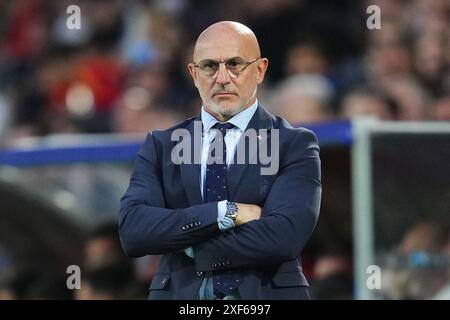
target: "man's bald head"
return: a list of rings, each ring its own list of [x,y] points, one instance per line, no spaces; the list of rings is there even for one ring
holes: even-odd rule
[[[256,37],[252,30],[246,26],[240,23],[231,21],[222,21],[211,25],[200,34],[196,42],[193,55],[194,62],[205,58],[214,58],[204,56],[209,54],[214,55],[220,54],[220,48],[227,46],[234,46],[242,52],[243,54],[248,55],[247,59],[259,57],[261,56],[259,45]],[[225,59],[230,57],[221,57]]]

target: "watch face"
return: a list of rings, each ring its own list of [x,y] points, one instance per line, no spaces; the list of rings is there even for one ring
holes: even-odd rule
[[[233,202],[228,202],[227,205],[227,211],[236,212],[237,210],[237,205]]]

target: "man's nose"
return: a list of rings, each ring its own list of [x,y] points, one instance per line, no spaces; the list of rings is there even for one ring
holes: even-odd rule
[[[226,63],[219,63],[219,67],[216,81],[218,84],[226,84],[230,82],[231,81],[230,74],[225,64]]]

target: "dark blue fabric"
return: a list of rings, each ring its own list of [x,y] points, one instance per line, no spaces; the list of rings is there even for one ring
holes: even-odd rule
[[[321,193],[319,149],[316,136],[309,130],[302,128],[293,128],[284,119],[272,116],[260,105],[245,130],[267,129],[269,133],[267,143],[270,147],[276,129],[279,137],[279,169],[274,175],[261,175],[261,168],[267,166],[258,160],[256,164],[239,164],[235,162],[228,165],[227,178],[228,200],[238,203],[256,204],[262,208],[261,219],[241,225],[225,232],[220,230],[217,220],[217,202],[206,202],[200,188],[201,164],[194,162],[176,164],[171,162],[174,148],[173,133],[179,129],[186,130],[195,141],[191,145],[191,155],[200,154],[201,135],[195,135],[196,128],[202,125],[200,117],[189,119],[166,130],[155,130],[149,134],[137,157],[128,189],[122,198],[118,224],[120,237],[124,251],[128,256],[163,255],[150,287],[149,299],[164,300],[198,300],[199,291],[204,279],[205,273],[228,270],[241,271],[242,282],[234,293],[244,300],[272,300],[307,299],[308,283],[302,271],[302,264],[299,256],[313,231],[319,215]],[[252,153],[248,156],[257,159],[257,149],[250,150],[241,140],[237,145]],[[191,245],[196,259],[188,258],[183,251]],[[184,135],[179,142],[184,141]]]
[[[227,162],[226,164],[227,154],[226,145],[224,138],[226,134],[226,130],[232,129],[234,125],[230,123],[216,123],[212,128],[219,130],[214,139],[209,150],[206,170],[205,193],[205,202],[212,202],[225,200],[229,198],[227,186]],[[214,293],[219,299],[232,293],[241,282],[241,274],[231,271],[226,271],[224,272],[213,272],[213,283]],[[215,148],[222,146],[222,150],[215,150]]]

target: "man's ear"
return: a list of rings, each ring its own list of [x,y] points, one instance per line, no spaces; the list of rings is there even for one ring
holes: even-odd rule
[[[199,88],[198,87],[197,80],[196,68],[195,68],[193,63],[189,63],[188,66],[188,70],[190,75],[193,80],[195,87]]]
[[[269,61],[267,58],[262,58],[258,61],[257,68],[257,73],[256,77],[257,83],[258,85],[262,83],[264,79],[266,71],[268,67]]]

